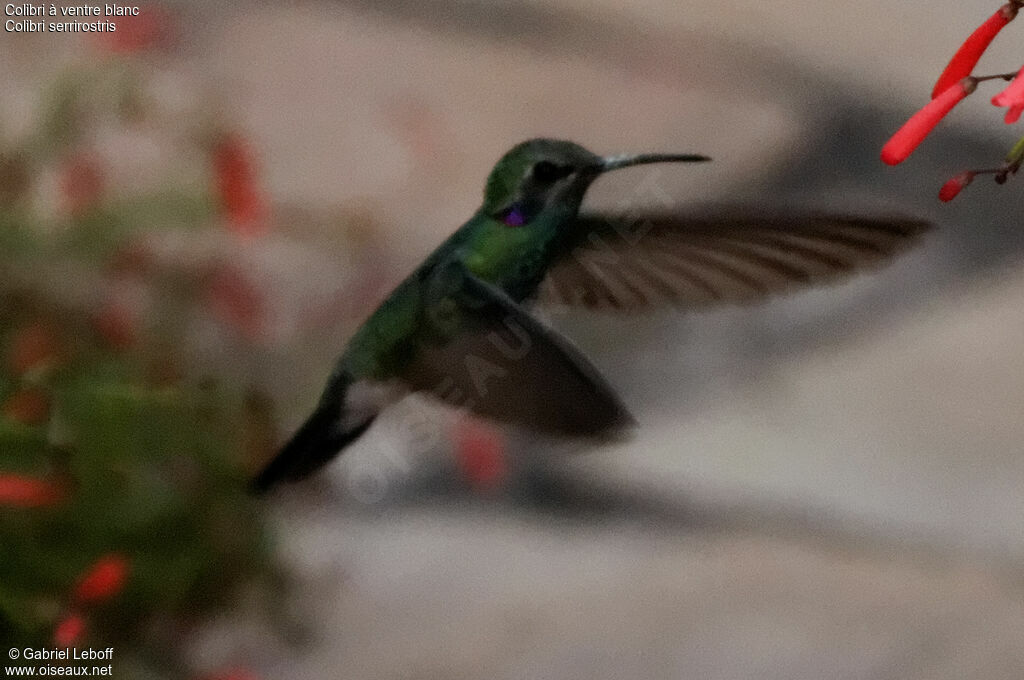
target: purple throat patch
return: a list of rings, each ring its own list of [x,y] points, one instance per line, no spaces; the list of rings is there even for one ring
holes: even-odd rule
[[[526,221],[525,217],[519,208],[512,208],[503,216],[503,222],[508,226],[516,227],[523,226]]]

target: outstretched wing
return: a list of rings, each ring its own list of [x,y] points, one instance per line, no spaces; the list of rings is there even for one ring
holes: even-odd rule
[[[634,422],[613,391],[588,361],[564,339],[538,321],[499,290],[465,272],[457,293],[444,298],[442,328],[433,339],[419,345],[400,376],[412,390],[429,393],[445,402],[491,419],[523,426],[544,433],[566,436],[609,436]]]
[[[612,311],[640,311],[665,304],[685,308],[757,300],[783,291],[830,281],[882,262],[913,244],[929,226],[926,222],[905,218],[873,218],[832,215],[757,214],[749,211],[715,214],[694,217],[668,214],[625,217],[581,215],[574,224],[538,291],[537,304],[556,306],[573,306]]]

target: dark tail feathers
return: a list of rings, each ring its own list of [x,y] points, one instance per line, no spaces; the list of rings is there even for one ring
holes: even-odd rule
[[[252,488],[256,494],[263,494],[281,481],[297,481],[311,474],[335,457],[347,445],[363,434],[373,422],[373,417],[351,429],[343,430],[341,424],[341,409],[335,404],[328,406],[321,405],[308,419],[281,450],[252,481]]]

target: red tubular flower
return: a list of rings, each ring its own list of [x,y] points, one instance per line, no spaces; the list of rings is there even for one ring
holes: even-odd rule
[[[75,645],[83,639],[86,629],[86,621],[82,615],[72,612],[60,620],[55,627],[53,636],[54,644],[59,647],[70,647]]]
[[[955,54],[937,81],[932,93],[932,97],[936,98],[963,78],[970,76],[974,68],[987,48],[1001,29],[1016,17],[1019,7],[1013,3],[1008,3],[1002,7],[968,37]]]
[[[507,473],[503,439],[500,433],[494,428],[472,419],[464,419],[458,426],[456,434],[456,459],[463,477],[476,489],[486,489],[496,487],[503,479]]]
[[[884,146],[881,153],[882,161],[890,165],[897,165],[906,159],[935,127],[941,119],[951,111],[956,105],[977,88],[977,81],[973,78],[964,78],[937,97],[931,100],[908,120],[889,140]]]
[[[945,183],[940,190],[939,195],[939,199],[943,202],[949,202],[959,194],[961,190],[970,184],[973,180],[975,176],[974,172],[967,171],[952,178]]]
[[[267,207],[263,196],[257,186],[255,165],[250,148],[239,137],[232,135],[225,135],[216,142],[213,151],[213,162],[217,194],[223,211],[232,230],[242,235],[253,236],[264,233],[267,228]]]
[[[9,473],[4,474],[0,473],[0,505],[28,508],[34,508],[50,506],[60,502],[65,496],[63,489],[56,484],[42,480]]]
[[[1009,107],[1004,120],[1008,125],[1017,122],[1024,111],[1024,68],[1023,66],[1012,82],[1000,93],[993,97],[991,101],[994,106],[1005,107]]]
[[[95,603],[107,600],[117,595],[123,588],[130,570],[130,563],[123,555],[112,553],[100,558],[80,577],[73,594],[75,600],[79,603]]]

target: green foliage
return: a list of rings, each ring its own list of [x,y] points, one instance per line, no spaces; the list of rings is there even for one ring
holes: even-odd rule
[[[95,310],[74,295],[79,271],[101,279],[108,262],[143,233],[211,228],[214,206],[206,189],[169,181],[164,189],[135,196],[99,197],[86,210],[72,214],[38,214],[27,197],[38,170],[76,147],[98,106],[95,92],[116,89],[111,106],[137,96],[130,72],[110,66],[111,70],[67,75],[52,88],[35,134],[19,148],[0,149],[0,160],[13,159],[5,168],[27,179],[25,190],[0,197],[0,245],[5,259],[0,276],[0,476],[46,480],[65,489],[61,500],[38,508],[0,499],[0,647],[52,647],[55,625],[71,611],[82,615],[88,623],[80,645],[117,648],[120,661],[134,666],[133,676],[169,677],[167,668],[180,668],[175,634],[229,604],[240,587],[277,583],[261,506],[246,488],[253,458],[251,430],[266,427],[266,412],[253,415],[248,388],[186,375],[172,349],[183,344],[177,315],[200,302],[194,295],[199,286],[182,285],[181,276],[140,275],[134,286],[147,286],[158,303],[132,333],[144,337],[131,343],[111,342],[95,324]],[[12,348],[23,328],[42,320],[55,327],[60,352],[45,368],[26,372],[11,363]],[[123,556],[130,567],[124,586],[98,602],[79,602],[75,587],[98,559],[111,554]],[[65,294],[30,274],[46,265],[68,271]],[[11,405],[28,389],[46,398],[33,406],[44,411],[38,422]],[[181,156],[196,158],[194,147]]]

